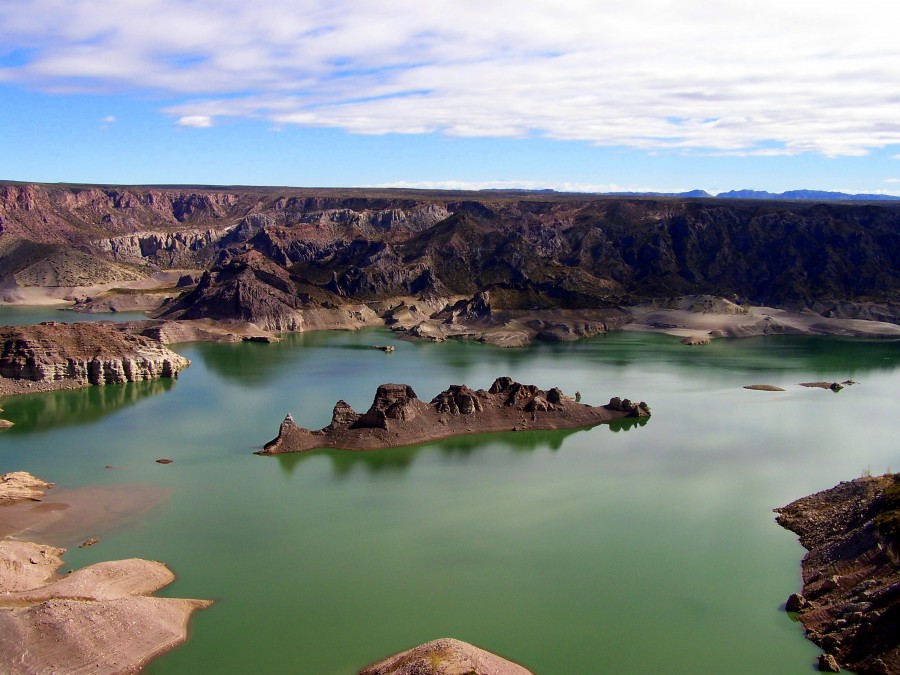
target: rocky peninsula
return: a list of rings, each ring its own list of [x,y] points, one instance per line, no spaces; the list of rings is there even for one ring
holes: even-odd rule
[[[777,523],[799,535],[800,542],[808,551],[802,562],[803,591],[788,598],[786,610],[797,612],[808,638],[824,649],[819,668],[836,672],[842,667],[864,675],[900,675],[900,508],[900,473],[876,477],[863,477],[797,500],[777,510]]]
[[[132,559],[97,563],[63,576],[57,575],[65,549],[34,542],[0,539],[0,671],[8,673],[82,672],[103,673],[136,673],[152,659],[182,643],[187,637],[188,622],[193,612],[209,606],[210,601],[153,597],[152,593],[170,584],[176,578],[163,563],[148,560]],[[23,472],[3,474],[0,483],[0,509],[20,500],[39,500],[52,485]]]
[[[317,431],[298,427],[289,413],[282,423],[277,437],[256,454],[275,454],[306,451],[318,448],[334,448],[352,450],[373,450],[429,442],[458,435],[504,431],[540,430],[590,427],[628,417],[646,417],[651,414],[648,405],[614,397],[605,406],[591,406],[564,395],[560,389],[541,390],[537,386],[518,383],[507,377],[500,377],[486,390],[473,390],[464,385],[453,385],[426,403],[419,399],[411,387],[405,384],[383,384],[378,387],[372,405],[366,413],[358,414],[343,399],[334,405],[331,424]]]
[[[189,365],[189,360],[173,352],[160,343],[143,336],[128,333],[111,324],[85,323],[65,324],[54,322],[46,322],[38,325],[15,327],[0,327],[0,395],[107,384],[177,377],[178,372]]]

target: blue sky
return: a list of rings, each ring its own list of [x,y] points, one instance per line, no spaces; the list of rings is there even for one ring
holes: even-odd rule
[[[643,190],[815,189],[900,194],[900,43],[893,35],[900,11],[883,2],[748,2],[531,0],[380,0],[367,3],[327,0],[5,0],[0,5],[0,126],[5,130],[0,179],[48,182],[241,184],[306,186],[517,187],[596,191]]]

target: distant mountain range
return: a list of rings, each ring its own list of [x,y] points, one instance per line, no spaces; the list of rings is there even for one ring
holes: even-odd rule
[[[804,200],[827,201],[900,201],[900,196],[880,194],[853,194],[833,191],[811,190],[793,190],[780,193],[747,189],[724,192],[713,195],[703,190],[698,189],[685,192],[672,193],[656,192],[620,192],[606,193],[615,196],[631,196],[699,198],[775,200]]]

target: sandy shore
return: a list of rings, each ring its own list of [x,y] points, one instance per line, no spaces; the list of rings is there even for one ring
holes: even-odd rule
[[[201,270],[166,270],[157,272],[139,280],[125,281],[126,280],[87,286],[11,286],[0,289],[0,305],[43,306],[73,306],[76,300],[82,300],[86,298],[100,296],[114,289],[125,289],[133,291],[154,291],[174,287],[183,274],[198,274]]]
[[[630,323],[623,326],[623,330],[658,332],[686,338],[708,338],[741,337],[778,334],[813,335],[878,338],[900,338],[900,326],[890,323],[868,320],[827,318],[811,312],[793,312],[782,309],[758,306],[739,306],[722,299],[703,296],[692,296],[666,307],[650,304],[626,308],[632,319]]]
[[[162,562],[134,559],[98,563],[59,577],[58,573],[65,549],[45,544],[6,538],[0,541],[0,673],[54,673],[59,672],[134,673],[153,659],[185,641],[192,612],[209,606],[211,601],[152,597],[153,593],[174,581],[174,575]],[[85,538],[95,527],[121,515],[123,494],[117,501],[85,494],[81,508],[64,501],[37,501],[49,484],[17,471],[9,480],[0,481],[0,523],[9,535],[9,525],[16,531],[29,530],[29,536],[40,533],[42,538]],[[55,496],[77,503],[74,490]],[[128,487],[129,499],[140,501],[140,493]],[[60,531],[53,532],[62,519],[65,523]],[[32,490],[23,498],[24,490]]]

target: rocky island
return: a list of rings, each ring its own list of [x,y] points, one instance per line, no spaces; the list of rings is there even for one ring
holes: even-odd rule
[[[342,399],[334,405],[331,424],[317,431],[298,427],[289,413],[282,423],[277,437],[256,454],[275,454],[306,451],[318,448],[335,448],[353,450],[373,450],[429,442],[458,435],[504,431],[539,430],[589,427],[627,417],[648,417],[651,409],[643,402],[637,403],[616,397],[604,406],[589,406],[566,396],[557,388],[542,390],[536,386],[518,383],[507,377],[500,377],[486,390],[473,390],[463,385],[454,385],[439,394],[428,404],[419,399],[411,387],[405,384],[384,384],[378,387],[373,403],[366,413],[358,414]]]
[[[802,562],[803,592],[789,597],[786,609],[797,613],[808,637],[825,651],[820,660],[820,669],[836,672],[842,667],[866,675],[900,675],[900,508],[900,474],[890,474],[879,477],[863,477],[798,500],[777,510],[777,523],[799,535],[800,542],[808,551]]]

